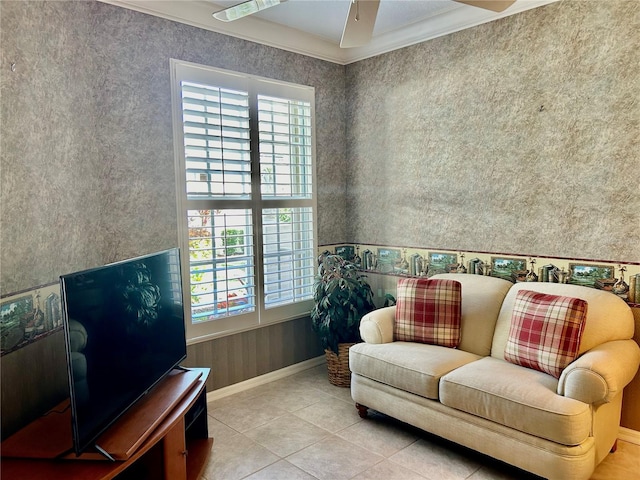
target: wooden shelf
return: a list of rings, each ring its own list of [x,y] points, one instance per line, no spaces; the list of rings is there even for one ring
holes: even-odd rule
[[[102,480],[116,478],[164,478],[168,480],[198,480],[205,466],[214,439],[208,437],[205,384],[209,374],[209,369],[190,369],[186,371],[174,371],[98,439],[97,443],[118,461],[111,462],[96,452],[90,452],[79,457],[68,455],[58,458],[52,452],[64,453],[71,444],[71,423],[69,410],[61,412],[57,410],[37,420],[2,443],[2,461],[0,465],[0,473],[3,479],[46,478],[52,480]]]

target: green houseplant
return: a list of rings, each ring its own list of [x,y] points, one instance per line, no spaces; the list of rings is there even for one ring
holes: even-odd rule
[[[312,327],[319,337],[327,358],[330,380],[334,385],[345,386],[350,385],[350,372],[348,368],[348,348],[353,344],[360,341],[359,324],[362,316],[374,309],[372,289],[366,280],[366,276],[361,273],[356,265],[338,255],[324,254],[319,257],[318,273],[314,287],[314,300],[315,304],[311,312]]]

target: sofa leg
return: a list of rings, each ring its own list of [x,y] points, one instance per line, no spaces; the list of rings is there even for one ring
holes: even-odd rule
[[[612,447],[611,448],[610,453],[615,453],[617,451],[618,445],[618,439],[616,439]]]
[[[358,403],[356,403],[356,407],[358,411],[359,416],[364,419],[367,418],[368,414],[368,407],[365,406]]]

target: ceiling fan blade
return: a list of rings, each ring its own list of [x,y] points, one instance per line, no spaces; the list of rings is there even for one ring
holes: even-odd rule
[[[265,9],[278,5],[287,1],[288,0],[249,0],[225,9],[212,14],[214,18],[226,22],[233,21],[258,12]]]
[[[458,2],[489,10],[496,12],[501,12],[505,10],[513,4],[516,0],[453,0]]]
[[[340,48],[348,48],[361,46],[366,44],[371,40],[380,0],[352,0],[340,43]]]

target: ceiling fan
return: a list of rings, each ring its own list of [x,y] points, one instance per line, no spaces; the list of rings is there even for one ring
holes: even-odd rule
[[[350,6],[340,44],[341,49],[361,46],[367,44],[371,39],[379,6],[381,0],[351,0]],[[249,0],[212,14],[216,19],[227,22],[239,19],[285,2],[288,0]],[[452,0],[454,1],[497,12],[502,12],[513,4],[516,0]]]

